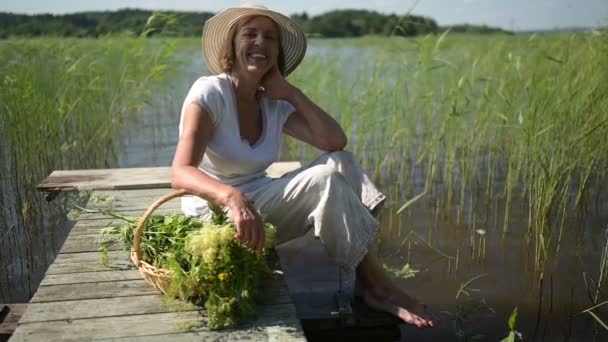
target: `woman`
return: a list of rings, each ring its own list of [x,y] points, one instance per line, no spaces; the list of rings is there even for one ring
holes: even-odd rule
[[[277,226],[279,243],[304,235],[313,226],[315,235],[321,238],[330,256],[347,272],[357,274],[356,292],[371,307],[394,314],[406,322],[421,327],[433,326],[433,322],[410,312],[416,303],[392,282],[368,248],[379,225],[370,212],[376,211],[385,198],[373,185],[349,152],[342,151],[347,142],[344,132],[336,121],[284,78],[298,66],[306,51],[306,38],[298,25],[289,18],[260,6],[242,6],[227,9],[207,21],[203,30],[203,51],[208,68],[215,76],[201,77],[194,83],[185,100],[180,121],[180,137],[172,167],[172,186],[198,195],[182,198],[182,208],[187,215],[208,216],[207,200],[227,207],[237,229],[237,238],[244,244],[261,252],[265,237],[260,213]],[[264,171],[277,157],[283,133],[328,152],[306,167],[274,180],[265,176]]]

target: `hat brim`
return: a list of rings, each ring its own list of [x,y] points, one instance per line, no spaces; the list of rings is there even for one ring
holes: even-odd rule
[[[226,39],[232,39],[228,35],[232,26],[236,24],[240,19],[246,16],[259,15],[267,16],[278,25],[284,64],[283,69],[284,76],[290,74],[301,62],[306,52],[307,44],[305,34],[295,21],[288,17],[281,14],[265,8],[244,6],[239,6],[226,9],[206,21],[203,28],[202,41],[203,55],[208,68],[211,73],[216,74],[223,72],[221,64],[221,49]]]

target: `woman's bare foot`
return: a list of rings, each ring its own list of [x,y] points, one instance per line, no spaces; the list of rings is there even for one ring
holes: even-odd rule
[[[379,297],[374,295],[372,291],[366,291],[363,295],[363,299],[365,303],[376,310],[390,313],[396,316],[405,322],[414,325],[419,328],[424,328],[433,327],[434,323],[432,320],[424,318],[414,313],[410,310],[418,309],[425,310],[419,306],[415,307],[407,308],[399,304],[399,301],[391,297]]]
[[[420,304],[399,287],[393,281],[380,266],[374,254],[369,252],[362,261],[357,270],[357,277],[355,289],[355,294],[363,298],[366,304],[377,310],[390,313],[398,317],[407,323],[412,324],[420,328],[433,327],[436,323],[433,319],[423,318],[419,313],[426,311],[426,306]]]

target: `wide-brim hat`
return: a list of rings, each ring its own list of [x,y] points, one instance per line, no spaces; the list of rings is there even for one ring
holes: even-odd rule
[[[203,55],[208,68],[211,73],[216,74],[223,72],[221,64],[221,49],[226,39],[230,39],[229,34],[232,27],[239,22],[241,18],[253,15],[260,15],[268,17],[277,24],[279,31],[281,48],[283,56],[283,75],[286,76],[292,72],[300,63],[304,57],[306,51],[307,45],[305,34],[296,22],[290,18],[286,16],[260,5],[240,5],[242,6],[227,8],[206,21],[203,28],[202,41]]]

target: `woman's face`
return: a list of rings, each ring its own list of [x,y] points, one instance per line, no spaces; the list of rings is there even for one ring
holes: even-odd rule
[[[236,69],[260,74],[262,76],[277,64],[279,53],[279,35],[273,21],[266,17],[262,16],[256,16],[245,22],[237,31],[234,38],[234,64]]]

